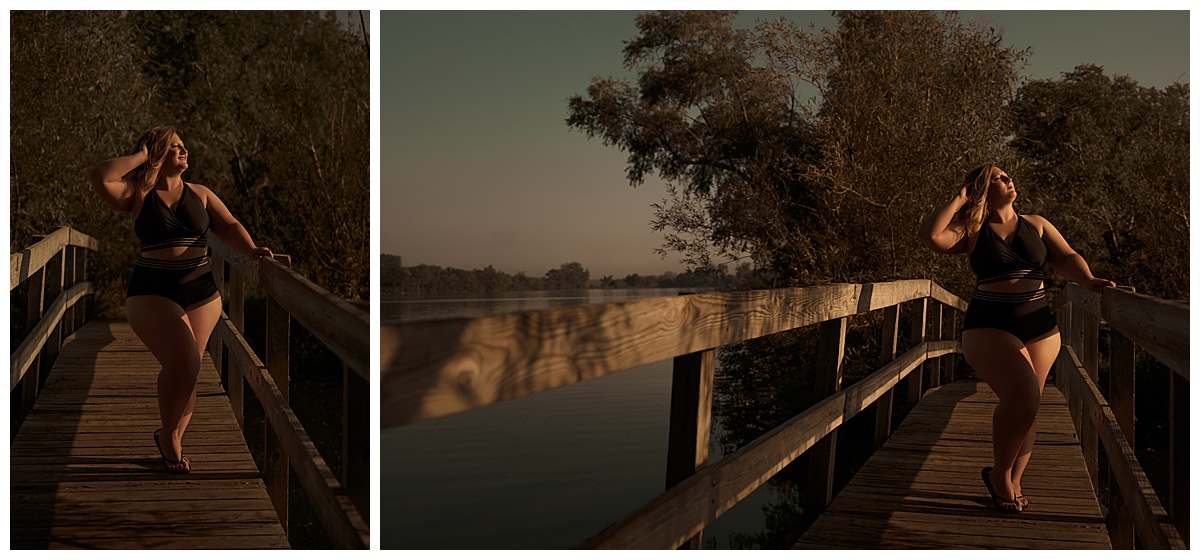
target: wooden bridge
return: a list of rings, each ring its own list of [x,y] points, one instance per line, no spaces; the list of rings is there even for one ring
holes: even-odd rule
[[[699,548],[704,528],[796,459],[806,456],[808,471],[803,510],[816,517],[795,548],[1186,548],[1188,535],[1188,305],[1106,288],[1102,296],[1068,284],[1057,311],[1064,345],[1040,410],[1035,455],[1022,484],[1032,504],[1019,515],[994,510],[978,472],[991,463],[991,412],[996,399],[984,383],[968,378],[954,380],[958,320],[965,302],[927,279],[871,284],[841,284],[791,289],[701,294],[468,318],[383,325],[381,329],[381,429],[410,424],[582,381],[661,360],[674,359],[665,492],[578,545],[582,548]],[[716,348],[815,324],[818,331],[815,386],[822,400],[711,465],[708,457]],[[1156,494],[1132,449],[1134,357],[1137,347],[1170,368],[1169,483]],[[849,317],[882,314],[881,368],[843,387],[843,364]],[[839,429],[861,412],[870,415],[875,437],[862,439],[874,452],[843,488],[835,484],[837,446],[861,443],[838,440]],[[1102,325],[1109,335],[1109,356],[1100,360]],[[1104,372],[1111,404],[1097,385]],[[899,347],[905,329],[908,348]]]
[[[87,275],[88,253],[97,249],[98,240],[64,227],[11,257],[11,295],[24,295],[26,327],[24,339],[11,356],[10,548],[289,548],[289,514],[297,508],[290,496],[297,492],[307,497],[332,547],[369,548],[369,314],[291,271],[286,255],[253,263],[209,234],[210,260],[226,306],[202,364],[195,412],[185,442],[185,452],[193,462],[190,475],[166,474],[150,434],[160,425],[155,388],[159,365],[124,321],[87,320],[86,300],[95,290]],[[343,362],[341,470],[333,472],[288,404],[293,319]],[[265,361],[254,352],[244,335],[246,283],[266,293]],[[261,423],[249,421],[251,411],[263,416]]]

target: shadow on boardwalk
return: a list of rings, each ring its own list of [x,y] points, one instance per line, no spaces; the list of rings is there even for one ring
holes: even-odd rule
[[[160,424],[156,394],[157,363],[124,321],[92,321],[75,333],[63,348],[30,415],[25,420],[11,446],[11,548],[288,548],[288,543],[209,357],[202,364],[195,412],[183,444],[192,466],[191,475],[166,474],[151,435]]]

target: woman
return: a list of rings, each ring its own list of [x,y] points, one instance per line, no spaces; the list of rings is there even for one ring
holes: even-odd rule
[[[205,232],[210,229],[225,243],[254,259],[274,256],[267,247],[257,247],[245,229],[212,191],[202,185],[185,183],[180,176],[188,168],[186,147],[172,127],[156,127],[143,135],[134,154],[103,161],[91,170],[90,179],[101,200],[134,218],[134,231],[141,241],[141,252],[129,281],[126,304],[127,317],[132,328],[162,366],[156,382],[162,427],[154,432],[154,439],[168,473],[190,473],[190,462],[182,452],[182,439],[196,402],[196,385],[202,356],[211,333],[221,313],[221,301],[208,264]]]
[[[1046,297],[1042,267],[1047,261],[1063,276],[1096,292],[1114,282],[1093,276],[1085,260],[1072,250],[1054,226],[1042,216],[1017,214],[1012,205],[1017,195],[1012,180],[1001,168],[987,163],[968,173],[957,196],[948,204],[925,218],[919,230],[920,240],[934,252],[946,254],[968,254],[970,266],[977,276],[977,287],[965,317],[961,343],[963,355],[979,376],[985,380],[1000,400],[993,414],[994,464],[980,473],[998,510],[1020,513],[1028,504],[1021,491],[1021,477],[1029,461],[1035,438],[1035,419],[1046,378],[1060,350],[1060,334]],[[960,209],[965,209],[963,218],[952,219]]]

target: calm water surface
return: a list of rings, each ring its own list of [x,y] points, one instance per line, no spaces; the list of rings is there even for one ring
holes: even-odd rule
[[[573,547],[661,493],[664,489],[670,402],[671,360],[666,360],[580,383],[381,433],[381,546],[386,549],[548,549]],[[494,298],[472,297],[425,300],[382,301],[383,322],[415,321],[435,318],[471,316],[678,295],[679,289],[659,290],[588,290],[557,292],[523,292]],[[730,533],[755,533],[765,528],[762,506],[775,499],[764,485],[705,530],[705,540],[715,539],[718,548],[727,548]],[[720,418],[715,418],[710,463],[719,459]]]

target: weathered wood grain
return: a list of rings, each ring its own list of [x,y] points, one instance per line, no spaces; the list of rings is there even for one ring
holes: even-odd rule
[[[369,528],[312,441],[275,383],[270,373],[225,315],[216,325],[215,334],[221,338],[229,352],[228,359],[238,364],[234,371],[239,371],[254,393],[281,448],[285,453],[316,513],[334,543],[342,547],[363,549],[370,548]]]
[[[10,288],[15,287],[43,268],[59,251],[68,246],[76,246],[94,250],[98,249],[99,245],[97,240],[87,235],[68,227],[61,227],[32,245],[18,252],[10,253]]]
[[[29,368],[38,357],[46,343],[55,332],[68,308],[74,305],[81,299],[93,293],[93,284],[89,282],[80,282],[63,291],[45,311],[36,325],[25,339],[11,356],[10,373],[10,392],[15,389]]]
[[[1104,446],[1112,472],[1119,484],[1121,494],[1130,508],[1138,537],[1146,547],[1154,549],[1186,549],[1187,545],[1176,528],[1145,474],[1133,450],[1122,433],[1118,420],[1087,372],[1072,348],[1068,346],[1062,349],[1072,367],[1063,368],[1062,375],[1071,376],[1072,387],[1082,394],[1080,415],[1092,426]]]
[[[125,322],[91,321],[71,337],[53,366],[42,394],[10,446],[10,546],[15,549],[50,548],[287,548],[288,542],[274,512],[256,466],[240,434],[212,364],[206,356],[202,364],[195,412],[182,445],[192,467],[191,475],[166,474],[151,435],[161,424],[157,411],[156,380],[160,367]]]
[[[928,342],[911,349],[899,358],[852,386],[832,395],[675,486],[581,544],[579,548],[656,549],[676,548],[752,492],[840,425],[871,404],[868,399],[877,398],[912,372],[928,353]]]
[[[1032,501],[1028,510],[1015,516],[996,511],[978,474],[981,468],[991,463],[991,412],[997,400],[984,383],[970,379],[950,383],[927,393],[886,443],[869,460],[795,545],[797,549],[863,548],[870,549],[977,549],[981,548],[1078,549],[1108,549],[1108,538],[1061,395],[1048,386],[1038,418],[1039,434],[1031,463],[1023,479],[1023,492]]]
[[[270,258],[261,258],[257,265],[247,257],[231,248],[210,232],[208,238],[210,250],[218,254],[232,267],[261,286],[301,324],[320,340],[363,379],[370,379],[371,349],[370,315],[362,310],[334,295],[289,268]]]
[[[930,297],[933,284],[925,279],[872,284],[836,284],[802,288],[723,293],[708,293],[479,317],[380,325],[381,386],[381,427],[386,428],[409,424],[610,374],[637,366],[886,307],[914,299]],[[962,302],[943,290],[935,290],[936,298],[962,309]]]

